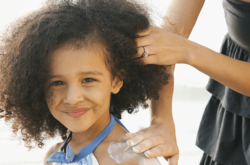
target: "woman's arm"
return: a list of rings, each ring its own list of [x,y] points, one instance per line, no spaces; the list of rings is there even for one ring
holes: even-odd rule
[[[237,92],[250,97],[250,63],[234,59],[221,54],[211,50],[210,49],[196,43],[188,40],[182,37],[168,32],[162,29],[155,27],[151,27],[149,36],[139,39],[138,42],[140,46],[149,45],[146,46],[147,52],[152,55],[145,58],[140,59],[146,64],[169,65],[180,63],[184,63],[192,66],[219,82]],[[141,54],[144,51],[140,50]],[[148,43],[152,42],[152,44]]]
[[[151,125],[150,127],[133,134],[127,137],[131,138],[130,142],[137,146],[133,147],[139,152],[142,152],[148,150],[146,153],[149,157],[165,156],[164,157],[169,160],[169,165],[176,165],[178,162],[179,152],[178,147],[176,142],[174,121],[172,115],[172,100],[174,81],[174,65],[172,65],[172,70],[168,73],[171,73],[172,77],[169,81],[169,84],[167,85],[161,90],[159,100],[151,100]],[[197,19],[204,2],[204,0],[190,0],[186,1],[180,0],[172,0],[166,12],[162,26],[165,31],[169,31],[175,33],[184,37],[188,38]],[[140,33],[141,39],[138,40],[138,53],[140,57],[143,52],[143,48],[139,46],[146,46],[151,45],[158,39],[157,37],[158,31],[153,31],[151,27],[148,31]],[[147,44],[141,45],[144,40]],[[153,37],[149,41],[149,36]],[[155,45],[153,45],[153,50]]]
[[[188,57],[186,63],[194,67],[207,75],[212,78],[228,87],[237,92],[250,97],[250,82],[249,84],[250,76],[250,63],[234,59],[213,51],[203,46],[197,44],[193,42],[189,42],[190,47],[189,45]]]
[[[181,0],[172,0],[167,9],[162,23],[162,28],[168,31],[179,35],[185,38],[188,38],[195,24],[203,5],[205,1],[206,0],[187,0],[189,1]]]

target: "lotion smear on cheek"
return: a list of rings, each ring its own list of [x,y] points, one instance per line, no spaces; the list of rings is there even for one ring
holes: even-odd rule
[[[108,152],[111,158],[115,160],[118,163],[124,162],[128,160],[139,163],[137,164],[139,165],[160,165],[160,163],[158,159],[156,158],[148,158],[144,156],[145,155],[141,153],[139,154],[134,152],[130,146],[125,142],[117,141],[119,142],[111,142],[109,148],[108,147]]]

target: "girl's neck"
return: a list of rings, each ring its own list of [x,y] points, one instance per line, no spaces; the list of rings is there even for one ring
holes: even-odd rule
[[[86,131],[80,132],[72,132],[72,139],[70,143],[69,143],[74,149],[74,146],[81,146],[82,149],[84,147],[96,138],[106,127],[109,124],[110,120],[110,114],[108,113],[109,114],[104,114],[101,118],[88,129]]]

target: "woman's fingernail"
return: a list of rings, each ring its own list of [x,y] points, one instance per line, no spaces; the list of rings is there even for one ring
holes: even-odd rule
[[[148,152],[144,152],[144,155],[149,158],[150,158],[148,155],[150,151],[146,151]]]
[[[125,142],[130,146],[131,146],[131,142],[128,140]]]
[[[126,135],[129,139],[131,135],[130,133],[126,133]]]
[[[129,146],[134,146],[135,143],[132,141],[128,140],[126,141]]]
[[[135,153],[139,153],[139,150],[137,148],[133,147],[132,149]]]

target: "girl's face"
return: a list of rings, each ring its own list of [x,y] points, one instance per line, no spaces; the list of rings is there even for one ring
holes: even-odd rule
[[[53,52],[52,54],[51,75],[49,81],[49,89],[52,96],[46,99],[50,110],[50,111],[54,117],[66,127],[73,132],[81,132],[86,130],[95,124],[99,125],[108,120],[110,116],[109,112],[111,93],[117,94],[124,83],[117,77],[113,77],[107,68],[105,62],[105,56],[103,52],[103,46],[99,44],[96,44],[89,49],[83,48],[77,50],[73,48],[62,48]]]

